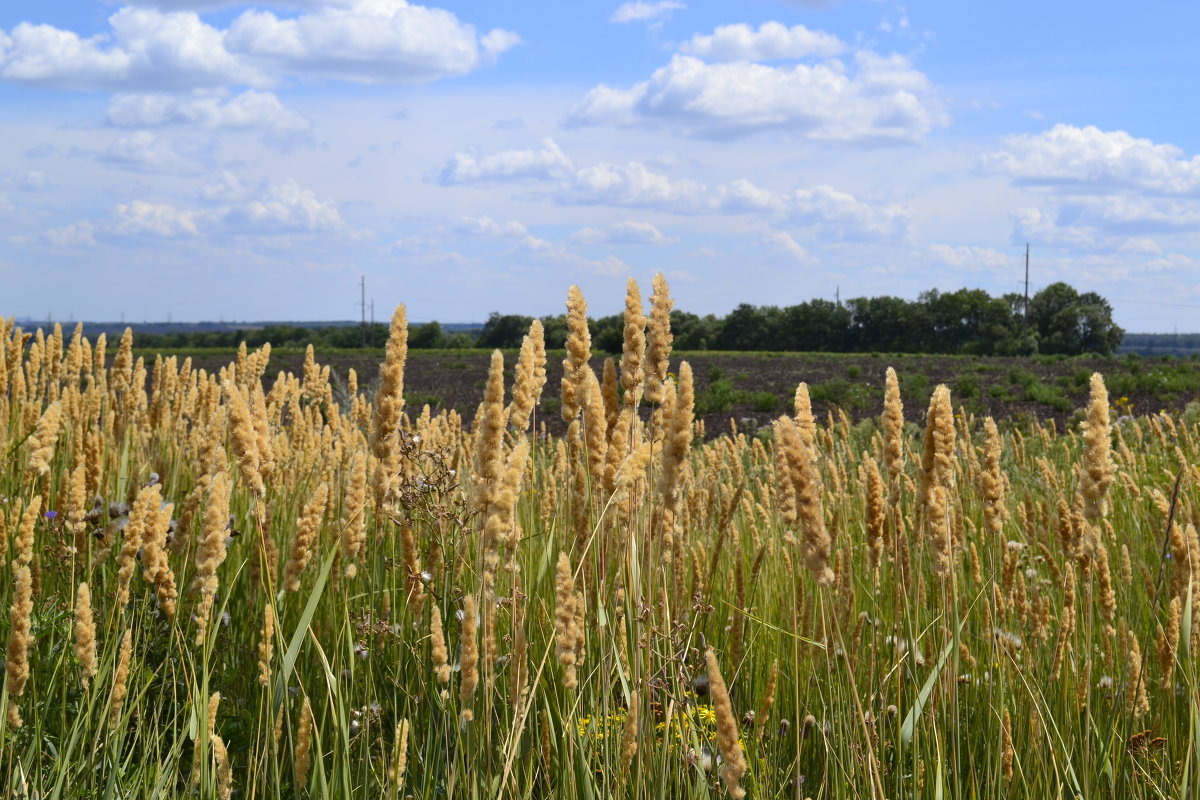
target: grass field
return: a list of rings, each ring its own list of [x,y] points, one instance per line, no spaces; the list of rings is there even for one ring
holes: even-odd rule
[[[1199,615],[1192,606],[1200,588],[1199,421],[1125,400],[1097,373],[1073,379],[1067,417],[995,423],[955,399],[971,370],[906,388],[906,363],[863,357],[862,377],[878,394],[845,414],[811,385],[743,388],[777,395],[773,424],[705,438],[695,417],[725,376],[670,354],[666,281],[657,278],[648,311],[633,283],[627,298],[625,352],[610,368],[591,358],[583,297],[571,290],[566,364],[549,368],[536,325],[516,359],[490,353],[470,414],[444,402],[422,411],[400,308],[381,365],[343,376],[299,355],[284,374],[268,351],[240,352],[220,368],[181,358],[135,359],[129,337],[112,346],[67,334],[0,330],[0,527],[7,549],[0,591],[6,659],[0,730],[0,782],[7,797],[822,798],[1194,797],[1200,788]],[[1175,409],[1195,397],[1181,381]]]

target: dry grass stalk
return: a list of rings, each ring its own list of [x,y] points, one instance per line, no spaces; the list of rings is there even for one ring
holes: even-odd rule
[[[1006,781],[1011,781],[1013,774],[1014,752],[1011,729],[1011,717],[1008,709],[1005,709],[1003,714],[1002,733],[1002,772],[1003,776]]]
[[[5,687],[8,697],[8,725],[15,728],[22,726],[22,719],[16,701],[22,694],[30,675],[29,650],[33,642],[32,629],[33,591],[32,578],[29,566],[24,563],[16,563],[14,570],[14,584],[10,615],[10,631],[7,644],[5,665],[6,679]]]
[[[711,647],[706,652],[707,675],[709,682],[709,689],[717,722],[717,744],[724,763],[721,765],[720,775],[730,795],[739,799],[745,797],[746,792],[740,785],[740,780],[747,770],[747,766],[739,741],[738,726],[726,684],[721,674],[715,653]]]
[[[451,669],[448,658],[448,648],[446,643],[441,614],[439,606],[435,603],[431,609],[431,655],[434,672],[439,683],[445,684],[449,682],[451,674]]]
[[[380,367],[380,385],[375,397],[370,437],[371,450],[377,460],[374,484],[374,500],[377,511],[382,511],[389,496],[398,471],[399,459],[396,436],[402,422],[404,402],[404,374],[408,348],[408,333],[406,309],[404,305],[398,305],[394,311],[389,324],[389,336],[385,351],[385,357]]]
[[[620,365],[621,383],[624,390],[624,404],[627,409],[636,409],[640,403],[645,379],[644,363],[646,346],[645,329],[645,317],[639,287],[632,277],[628,279],[624,315],[623,351]]]
[[[985,419],[984,465],[980,477],[981,492],[984,505],[984,515],[985,529],[988,535],[997,539],[1002,535],[1003,525],[1007,516],[1007,510],[1004,504],[1004,477],[1000,463],[1002,448],[1001,438],[993,420],[990,416]]]
[[[300,577],[315,552],[315,546],[328,499],[329,491],[328,484],[322,483],[317,489],[311,498],[303,507],[290,547],[289,558],[284,569],[284,590],[291,592],[299,591],[300,586]]]
[[[303,702],[299,729],[294,753],[293,776],[296,784],[301,791],[307,784],[313,742],[314,722],[313,714],[309,698],[305,696]]]
[[[586,387],[584,371],[589,369],[588,364],[590,357],[591,339],[587,321],[587,305],[578,286],[570,286],[568,294],[566,319],[568,331],[566,342],[566,357],[563,362],[562,395],[561,411],[563,420],[569,425],[576,419],[586,400]]]
[[[398,793],[402,785],[406,771],[409,732],[410,722],[406,719],[397,724],[395,732],[395,747],[389,773],[389,781],[393,788],[393,791]]]
[[[110,696],[109,711],[109,726],[115,725],[120,717],[121,711],[128,692],[128,681],[132,651],[132,628],[128,628],[122,638]]]
[[[646,371],[644,396],[647,403],[660,404],[662,385],[666,381],[673,339],[670,326],[670,313],[675,303],[670,297],[668,284],[662,273],[655,273],[652,283],[651,310],[648,318],[646,348]]]
[[[796,505],[796,515],[801,534],[802,547],[805,563],[820,585],[830,585],[835,576],[828,565],[832,542],[826,527],[821,499],[821,488],[819,478],[814,468],[811,456],[795,423],[785,416],[776,421],[776,434],[783,449],[783,454],[787,461],[788,475]]]
[[[351,464],[349,482],[345,495],[341,525],[341,535],[342,557],[347,562],[344,571],[345,577],[352,578],[357,574],[357,561],[363,560],[366,554],[367,536],[366,511],[367,455],[360,452],[355,454]]]
[[[232,793],[232,770],[226,746],[222,737],[214,733],[210,738],[210,742],[216,767],[218,797],[222,800],[230,800]]]
[[[264,607],[264,616],[262,628],[260,632],[258,648],[259,656],[258,666],[260,671],[258,680],[261,686],[265,687],[269,686],[271,675],[271,662],[273,651],[275,621],[274,608],[268,600]]]
[[[229,414],[232,445],[238,460],[239,471],[243,479],[252,492],[261,499],[265,494],[265,486],[261,469],[262,459],[258,444],[258,437],[250,407],[241,391],[233,381],[225,380],[224,388]]]
[[[461,676],[460,689],[461,717],[464,722],[470,721],[475,717],[471,705],[479,680],[478,666],[479,658],[479,647],[477,635],[478,623],[478,611],[474,595],[468,594],[463,598],[463,616],[460,639],[460,668]]]
[[[197,624],[196,645],[202,645],[205,640],[209,618],[218,586],[217,569],[226,557],[226,541],[229,522],[229,480],[225,473],[218,473],[211,481],[201,537],[195,560],[196,571],[193,586],[199,594],[195,616]]]
[[[1083,425],[1084,451],[1080,472],[1079,490],[1083,500],[1083,514],[1088,521],[1094,523],[1107,513],[1106,495],[1114,477],[1115,469],[1111,456],[1111,428],[1109,418],[1108,394],[1102,376],[1094,372],[1090,380],[1090,396],[1086,419]]]
[[[577,670],[577,651],[582,632],[577,623],[576,607],[577,599],[570,562],[565,552],[560,554],[556,569],[556,593],[555,618],[556,656],[564,668],[564,684],[567,689],[574,689],[578,687]]]
[[[817,445],[817,431],[816,422],[813,414],[807,382],[800,382],[795,389],[793,400],[793,407],[794,419],[801,435],[804,439],[804,443],[810,454],[815,456]]]
[[[886,522],[886,509],[881,476],[874,460],[864,451],[863,462],[866,466],[867,483],[866,526],[869,559],[872,569],[878,569],[882,559]]]
[[[92,678],[96,675],[98,668],[96,633],[96,627],[89,586],[86,582],[81,582],[78,586],[74,617],[74,652],[81,666],[83,687],[86,691]]]
[[[886,371],[885,386],[885,393],[882,422],[884,445],[884,460],[890,487],[889,502],[894,508],[898,503],[900,487],[900,479],[903,473],[905,451],[903,430],[904,426],[903,406],[896,371],[890,367]]]
[[[40,476],[49,473],[56,443],[58,439],[62,414],[62,407],[60,402],[53,402],[42,414],[38,420],[35,432],[28,438],[29,456],[28,465],[30,470]]]

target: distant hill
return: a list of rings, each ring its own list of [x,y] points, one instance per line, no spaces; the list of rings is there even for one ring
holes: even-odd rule
[[[1170,334],[1126,333],[1118,350],[1119,353],[1132,353],[1145,356],[1160,356],[1164,355],[1183,356],[1200,355],[1200,333]]]
[[[362,323],[356,320],[327,320],[305,321],[284,320],[280,321],[245,321],[153,322],[149,321],[107,322],[83,321],[83,335],[92,338],[102,333],[112,336],[121,334],[127,326],[136,334],[208,333],[258,330],[269,327],[285,327],[318,329],[324,328],[357,327]],[[16,318],[15,323],[27,331],[50,328],[58,321],[66,332],[73,330],[78,321],[40,320]],[[466,322],[462,323],[441,323],[441,327],[448,333],[476,333],[483,328],[483,323]],[[414,322],[409,327],[415,327],[424,323]]]

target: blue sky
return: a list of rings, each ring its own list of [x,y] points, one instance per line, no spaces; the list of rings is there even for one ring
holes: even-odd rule
[[[413,320],[479,321],[490,312],[558,314],[570,283],[580,284],[595,314],[618,312],[626,278],[666,273],[681,309],[724,314],[739,302],[788,305],[811,299],[976,288],[999,293],[1019,290],[1025,241],[1033,247],[1032,288],[1061,280],[1110,298],[1119,324],[1132,331],[1195,331],[1200,302],[1200,130],[1194,101],[1200,4],[1006,3],[750,0],[739,4],[674,1],[542,3],[452,2],[423,6],[396,0],[296,0],[274,3],[176,0],[9,2],[0,12],[0,314],[45,319],[342,319],[356,317],[360,277],[380,319],[402,301]]]

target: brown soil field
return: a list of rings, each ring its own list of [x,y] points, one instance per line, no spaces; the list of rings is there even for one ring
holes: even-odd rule
[[[698,352],[673,355],[670,363],[674,372],[682,359],[690,362],[695,376],[697,413],[710,437],[729,430],[731,418],[742,428],[760,427],[790,408],[797,383],[806,381],[818,416],[840,407],[856,421],[880,414],[886,367],[893,366],[898,373],[908,420],[921,423],[933,388],[940,383],[949,385],[955,404],[977,415],[988,414],[999,420],[1054,419],[1061,425],[1077,421],[1086,402],[1091,372],[1103,373],[1116,413],[1144,414],[1164,410],[1179,412],[1200,399],[1200,361],[1192,359],[1094,358],[1013,358],[887,354],[755,353]],[[470,420],[482,395],[491,353],[479,350],[429,351],[414,350],[409,353],[404,382],[409,407],[452,408]],[[370,392],[377,377],[382,351],[317,352],[318,363],[330,365],[336,387],[344,387],[349,368],[356,370],[360,388]],[[547,361],[548,380],[537,418],[553,431],[561,431],[558,400],[563,354],[551,352]],[[268,386],[280,370],[302,375],[303,352],[274,350],[265,378]],[[196,368],[216,369],[232,360],[229,352],[192,351],[190,355]],[[510,386],[516,352],[505,353],[507,382]],[[593,358],[592,367],[602,374],[603,357]]]

